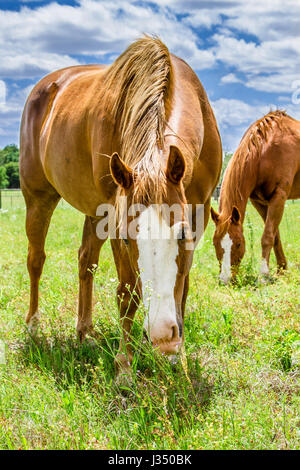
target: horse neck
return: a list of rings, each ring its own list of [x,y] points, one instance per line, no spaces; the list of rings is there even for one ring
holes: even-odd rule
[[[221,190],[219,209],[220,213],[226,218],[230,217],[234,206],[238,208],[241,215],[242,223],[243,223],[245,215],[247,203],[250,196],[255,187],[255,179],[250,171],[248,172],[246,167],[240,172],[235,174],[235,177],[231,178],[231,174],[225,174],[224,181],[222,185]]]

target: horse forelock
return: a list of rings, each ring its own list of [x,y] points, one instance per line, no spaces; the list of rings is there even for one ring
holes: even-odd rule
[[[121,157],[127,165],[131,167],[134,172],[134,197],[137,202],[150,199],[159,202],[165,190],[165,174],[160,153],[164,146],[164,134],[166,122],[170,111],[170,105],[172,74],[171,60],[168,49],[158,38],[146,36],[132,43],[125,52],[118,57],[108,70],[105,79],[103,100],[106,110],[111,114],[115,129],[114,134],[118,136]]]

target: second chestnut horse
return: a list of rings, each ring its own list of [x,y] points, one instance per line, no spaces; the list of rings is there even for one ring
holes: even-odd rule
[[[249,198],[263,219],[265,224],[261,241],[262,249],[261,275],[269,276],[269,261],[271,249],[274,248],[279,271],[286,269],[287,265],[280,238],[279,227],[287,200],[300,198],[300,122],[287,115],[285,112],[277,110],[269,113],[251,125],[243,137],[238,148],[230,161],[223,180],[220,197],[219,214],[212,207],[211,214],[216,226],[213,242],[221,268],[220,279],[226,283],[236,275],[240,263],[245,253],[245,241],[243,233],[243,224],[247,202]]]

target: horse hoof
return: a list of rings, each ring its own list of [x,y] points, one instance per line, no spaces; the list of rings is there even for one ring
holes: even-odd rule
[[[77,335],[78,339],[81,344],[85,341],[87,341],[94,344],[99,340],[99,334],[96,332],[95,331],[93,327],[82,326],[80,327],[77,326]]]
[[[37,335],[39,324],[40,319],[39,314],[40,313],[35,313],[30,319],[27,324],[28,331],[31,336],[34,337]]]
[[[83,343],[86,337],[86,333],[82,331],[77,331],[77,336],[80,343],[81,344]]]
[[[283,266],[279,266],[277,269],[277,275],[284,275],[287,269],[287,266],[285,265],[281,265]]]
[[[261,275],[258,279],[259,284],[263,285],[272,284],[274,283],[276,279],[270,275]]]
[[[92,329],[88,331],[87,335],[89,336],[89,340],[93,342],[95,344],[101,340],[101,336],[98,332],[93,329],[95,328],[92,328]]]
[[[96,339],[92,337],[86,337],[84,341],[85,344],[93,348],[96,348],[98,345],[98,343]]]
[[[116,377],[115,383],[118,388],[123,396],[128,396],[132,393],[133,389],[132,390],[133,384],[133,379],[131,370],[128,370],[124,371],[119,371]]]
[[[171,355],[168,355],[167,357],[169,361],[172,365],[177,365],[179,362],[179,354],[175,354]]]
[[[81,345],[84,344],[88,345],[92,347],[96,347],[98,344],[97,338],[93,336],[88,333],[78,332],[77,335],[78,335],[78,339]]]
[[[258,280],[259,282],[259,284],[264,285],[265,285],[269,282],[269,278],[267,276],[263,275],[264,276],[260,276]]]

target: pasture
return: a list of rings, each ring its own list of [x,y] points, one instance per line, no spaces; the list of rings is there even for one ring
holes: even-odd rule
[[[214,224],[210,220],[203,244],[195,251],[185,323],[185,344],[188,367],[188,378],[180,363],[174,365],[151,349],[142,339],[142,309],[138,310],[133,330],[133,340],[136,353],[133,364],[134,381],[131,387],[121,389],[115,384],[113,358],[117,350],[120,331],[115,294],[117,278],[109,243],[105,244],[100,255],[99,269],[95,272],[94,323],[103,340],[79,345],[75,333],[78,285],[77,251],[80,245],[83,215],[65,205],[60,205],[55,211],[46,244],[47,257],[40,288],[41,327],[36,342],[31,339],[25,327],[25,316],[29,303],[29,281],[26,268],[27,242],[24,229],[25,211],[23,207],[14,207],[0,213],[0,337],[5,347],[5,361],[0,366],[0,449],[299,449],[299,391],[300,233],[300,201],[288,201],[281,225],[281,235],[289,266],[286,275],[276,276],[274,254],[271,258],[272,280],[264,285],[257,282],[261,251],[260,242],[263,224],[255,210],[249,204],[245,221],[246,253],[237,285],[226,287],[218,283],[218,266],[212,242]]]

